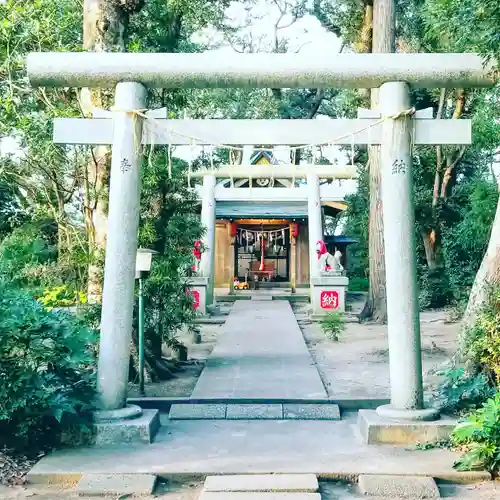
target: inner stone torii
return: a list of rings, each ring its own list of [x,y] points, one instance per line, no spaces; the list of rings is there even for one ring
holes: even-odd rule
[[[410,86],[427,88],[488,86],[494,83],[493,77],[483,65],[480,57],[472,54],[339,54],[329,58],[315,59],[298,54],[245,54],[223,59],[214,54],[62,53],[33,53],[28,56],[28,76],[33,87],[89,87],[116,88],[115,109],[112,120],[107,120],[106,143],[112,143],[112,156],[109,210],[98,376],[101,416],[107,419],[130,418],[133,409],[125,408],[134,289],[134,273],[139,213],[141,155],[138,138],[148,141],[147,134],[143,135],[143,120],[137,112],[146,108],[146,88],[208,87],[323,88],[380,88],[379,117],[383,119],[379,129],[382,159],[382,179],[391,392],[391,404],[377,410],[381,416],[422,420],[437,417],[434,409],[424,409],[423,399],[420,335],[415,258],[411,144],[415,126],[415,142],[434,144],[469,143],[470,130],[453,138],[452,127],[471,127],[466,121],[427,121],[418,134],[419,119],[413,120],[409,90]],[[208,212],[216,176],[206,171],[204,203]],[[311,210],[318,183],[318,171],[306,172],[311,195],[309,205]],[[338,133],[322,139],[319,133],[310,143],[329,143]],[[290,132],[283,144],[308,143],[307,136],[290,141]],[[269,136],[263,142],[247,136],[248,144],[269,143]],[[309,121],[308,127],[316,127],[315,121]],[[320,127],[331,126],[322,120]],[[232,130],[238,136],[237,128],[233,123]],[[449,139],[439,142],[446,135]]]

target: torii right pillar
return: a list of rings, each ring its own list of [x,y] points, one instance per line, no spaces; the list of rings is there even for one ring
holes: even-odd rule
[[[414,200],[413,187],[412,142],[413,128],[408,84],[403,82],[392,82],[381,85],[379,92],[379,108],[382,116],[381,169],[387,302],[390,379],[390,404],[379,406],[375,412],[363,410],[359,411],[359,420],[362,433],[367,443],[405,443],[443,438],[449,430],[449,426],[436,423],[426,425],[421,421],[433,421],[439,419],[439,413],[435,408],[424,408],[418,291],[416,270]],[[425,438],[430,434],[430,439]]]
[[[382,175],[382,194],[383,206],[388,320],[388,334],[390,355],[391,405],[378,408],[378,414],[393,417],[426,420],[432,419],[437,416],[437,411],[423,408],[423,394],[421,348],[415,245],[415,228],[412,157],[411,145],[412,139],[412,119],[408,111],[410,107],[409,89],[407,83],[397,82],[382,84],[379,94],[381,112],[385,120],[383,124],[383,137],[381,149]]]

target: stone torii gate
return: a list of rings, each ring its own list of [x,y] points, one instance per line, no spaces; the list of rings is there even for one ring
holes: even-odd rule
[[[101,410],[97,416],[113,425],[121,419],[141,414],[137,409],[125,407],[133,300],[135,256],[139,215],[140,180],[140,151],[138,138],[143,137],[143,121],[137,112],[145,109],[147,88],[208,87],[323,88],[327,87],[380,88],[380,139],[382,159],[382,178],[391,392],[391,405],[377,408],[378,415],[393,418],[427,420],[435,418],[438,412],[423,405],[420,335],[415,264],[414,217],[411,146],[414,122],[416,143],[469,143],[470,130],[453,135],[452,127],[471,127],[464,121],[428,121],[412,120],[409,87],[459,87],[488,86],[494,83],[493,76],[485,69],[479,56],[469,54],[342,54],[319,60],[296,54],[248,54],[222,59],[216,54],[33,53],[28,56],[28,74],[32,86],[95,87],[116,88],[114,117],[98,125],[83,125],[96,130],[82,139],[86,143],[112,143],[112,157],[109,211],[98,377]],[[317,197],[319,182],[317,172],[311,172],[307,178],[312,199]],[[209,199],[216,181],[213,175],[205,177],[205,200]],[[308,142],[305,127],[295,141],[286,136],[285,145]],[[309,121],[307,127],[338,127],[330,122]],[[247,139],[236,143],[269,143],[269,136],[263,140]],[[64,142],[80,142],[67,134]],[[310,142],[322,143],[322,133]],[[233,123],[231,128],[236,137],[238,128]],[[209,138],[214,131],[206,129]],[[335,138],[333,133],[324,142]]]

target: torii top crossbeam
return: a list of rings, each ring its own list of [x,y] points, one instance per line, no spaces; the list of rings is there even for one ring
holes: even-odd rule
[[[485,67],[480,56],[473,54],[420,54],[416,53],[380,54],[340,54],[330,57],[314,57],[298,54],[238,54],[233,57],[209,52],[193,54],[134,53],[33,53],[28,56],[28,75],[32,86],[59,87],[89,87],[112,88],[119,82],[134,81],[152,88],[225,88],[235,87],[266,88],[376,88],[387,82],[400,81],[415,87],[425,88],[455,86],[466,87],[491,86],[495,81],[490,67]]]

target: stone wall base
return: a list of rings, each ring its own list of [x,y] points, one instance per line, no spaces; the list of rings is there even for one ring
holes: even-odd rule
[[[411,445],[448,439],[452,431],[456,424],[456,420],[449,418],[442,417],[434,421],[418,421],[390,419],[382,417],[374,410],[359,410],[358,415],[358,423],[363,439],[366,444],[400,444]]]
[[[207,292],[209,281],[208,277],[191,277],[189,279],[190,291],[193,296],[194,302],[193,306],[196,310],[201,316],[207,316]]]
[[[336,311],[341,313],[345,313],[345,297],[349,281],[347,277],[339,275],[326,275],[312,278],[311,283],[311,295],[312,315],[316,318],[322,317],[330,312]]]
[[[143,410],[141,416],[137,418],[95,423],[94,426],[95,440],[94,444],[97,446],[107,446],[115,444],[152,443],[160,427],[159,410]]]

